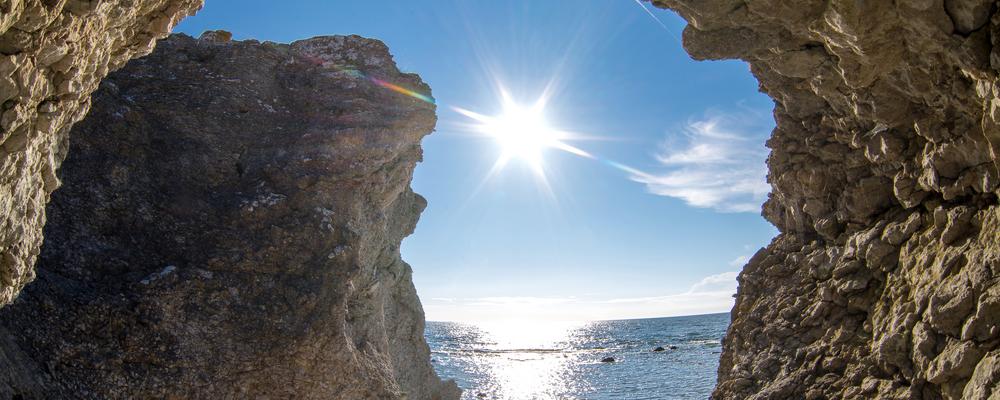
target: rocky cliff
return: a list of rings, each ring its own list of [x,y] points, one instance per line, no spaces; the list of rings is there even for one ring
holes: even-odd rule
[[[51,192],[60,185],[56,172],[65,155],[67,137],[70,127],[87,113],[91,94],[108,71],[118,68],[134,56],[149,53],[157,39],[163,37],[180,18],[192,13],[202,5],[200,0],[0,0],[0,308],[10,302],[24,286],[34,278],[33,266],[42,243],[42,229],[45,222],[45,206]]]
[[[41,398],[158,398],[457,399],[458,387],[435,377],[423,337],[423,313],[412,284],[410,267],[399,258],[399,242],[412,231],[425,202],[408,187],[414,166],[421,158],[420,138],[432,131],[436,120],[433,103],[386,89],[395,85],[429,95],[429,89],[416,75],[399,72],[383,43],[354,36],[321,37],[287,44],[230,41],[224,32],[211,32],[198,39],[178,35],[161,42],[155,52],[110,75],[93,97],[92,113],[74,128],[68,156],[60,173],[65,186],[53,194],[36,279],[12,305],[0,310],[0,359],[17,366],[0,376],[0,397]]]
[[[910,399],[996,399],[1000,392],[1000,209],[997,204],[1000,160],[1000,15],[992,0],[857,1],[853,0],[654,0],[654,4],[678,11],[690,23],[684,32],[684,47],[697,59],[744,59],[760,82],[760,88],[774,99],[777,126],[770,139],[769,180],[774,189],[762,212],[782,233],[751,259],[742,272],[732,324],[724,343],[716,399],[788,399],[887,398]]]

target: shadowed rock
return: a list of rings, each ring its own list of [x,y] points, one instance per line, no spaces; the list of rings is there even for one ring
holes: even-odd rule
[[[182,35],[166,39],[154,53],[109,76],[94,97],[92,113],[74,129],[68,157],[61,172],[65,186],[53,195],[37,279],[14,304],[0,311],[0,359],[16,360],[0,380],[0,396],[31,398],[162,398],[457,399],[458,388],[435,377],[423,337],[423,313],[412,284],[410,267],[399,258],[399,242],[412,231],[425,202],[408,187],[415,164],[421,159],[420,139],[434,129],[434,105],[379,87],[369,76],[428,94],[430,89],[414,74],[399,73],[383,43],[354,36],[321,37],[288,44],[231,41],[216,31],[201,41]]]
[[[34,266],[42,241],[42,229],[46,220],[45,209],[50,193],[60,185],[56,173],[66,153],[68,132],[71,126],[86,115],[90,105],[90,95],[109,71],[120,67],[133,57],[148,53],[158,39],[166,35],[176,22],[200,8],[202,0],[0,0],[0,308],[12,301],[23,287],[35,277]]]

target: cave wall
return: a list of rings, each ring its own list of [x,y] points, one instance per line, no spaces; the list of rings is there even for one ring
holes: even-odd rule
[[[158,39],[166,35],[176,22],[200,8],[203,0],[0,0],[0,307],[8,304],[35,275],[33,268],[42,242],[42,231],[45,221],[45,207],[51,192],[60,185],[56,172],[66,153],[68,132],[71,126],[85,116],[89,108],[91,94],[108,71],[118,68],[133,57],[148,53]]]
[[[397,244],[412,228],[423,201],[407,187],[422,136],[433,128],[433,110],[415,100],[369,88],[338,64],[357,64],[327,38],[290,45],[227,42],[211,35],[203,41],[179,37],[163,52],[116,76],[95,99],[104,108],[79,130],[77,168],[67,167],[62,178],[78,182],[52,205],[51,246],[42,252],[38,282],[15,304],[0,310],[0,359],[11,363],[0,384],[2,394],[30,396],[123,397],[286,395],[290,393],[353,398],[455,396],[454,387],[437,381],[427,363],[421,313]],[[744,59],[776,105],[769,178],[773,191],[762,212],[782,233],[745,266],[720,366],[715,398],[866,398],[987,399],[1000,389],[1000,209],[997,205],[1000,153],[998,85],[1000,20],[993,0],[860,1],[856,0],[652,0],[655,5],[676,10],[690,23],[683,35],[687,51],[697,59]],[[10,303],[35,274],[48,198],[61,181],[56,172],[67,152],[69,127],[85,115],[101,77],[147,51],[179,18],[196,10],[199,1],[0,0],[0,178],[0,304]],[[374,42],[349,37],[354,54],[374,54],[372,70],[423,88],[415,76],[399,74]]]
[[[1000,395],[1000,209],[997,205],[1000,159],[1000,103],[997,73],[1000,68],[1000,15],[993,0],[862,1],[858,0],[653,0],[654,5],[675,10],[690,23],[682,34],[685,48],[696,59],[741,59],[747,61],[763,92],[774,98],[776,126],[769,141],[768,178],[773,190],[761,213],[781,231],[768,247],[759,251],[744,268],[719,369],[719,382],[713,396],[720,399],[859,398],[938,399],[992,399]]]
[[[154,52],[109,75],[94,95],[91,114],[73,128],[70,150],[61,172],[64,186],[53,194],[36,281],[0,313],[0,349],[17,367],[0,378],[0,395],[20,395],[24,398],[155,398],[458,399],[458,387],[435,376],[423,337],[424,317],[411,280],[411,268],[399,258],[400,241],[411,233],[426,202],[409,188],[413,170],[421,156],[420,139],[435,128],[435,105],[379,87],[369,76],[429,94],[430,90],[416,75],[399,72],[383,43],[355,36],[320,37],[287,44],[231,41],[225,32],[208,32],[200,40],[179,34],[162,41]]]

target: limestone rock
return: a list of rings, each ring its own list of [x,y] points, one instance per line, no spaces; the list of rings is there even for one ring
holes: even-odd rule
[[[232,33],[222,30],[213,30],[204,32],[199,38],[199,40],[210,41],[215,42],[224,43],[228,42],[232,40]]]
[[[45,209],[50,193],[60,185],[56,173],[65,155],[69,128],[87,113],[90,103],[90,95],[109,71],[119,68],[132,57],[149,53],[157,39],[165,36],[176,22],[200,8],[202,0],[57,0],[2,0],[0,4],[0,308],[12,301],[23,287],[36,276],[33,269],[42,241],[42,230],[46,219]]]
[[[424,93],[430,90],[416,75],[399,72],[382,42],[353,36],[320,37],[287,44],[228,41],[215,32],[199,40],[181,35],[162,41],[155,52],[110,75],[94,95],[92,113],[74,128],[67,159],[60,172],[65,185],[53,194],[36,281],[12,304],[0,311],[0,361],[13,360],[0,377],[0,398],[135,398],[458,399],[458,387],[435,377],[423,337],[423,313],[411,281],[412,270],[399,256],[400,241],[412,231],[426,202],[408,187],[415,165],[421,158],[420,139],[435,128],[435,105],[376,86],[370,76]]]
[[[769,180],[773,189],[762,214],[782,232],[744,267],[719,370],[715,399],[945,398],[997,398],[996,352],[1000,343],[997,315],[1000,265],[1000,208],[997,204],[1000,152],[1000,15],[995,1],[986,0],[866,1],[844,0],[652,0],[655,5],[675,10],[690,23],[684,32],[684,46],[695,59],[741,59],[748,62],[763,91],[774,99],[776,127],[770,139]]]

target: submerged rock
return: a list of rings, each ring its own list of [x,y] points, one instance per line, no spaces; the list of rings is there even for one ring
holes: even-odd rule
[[[769,0],[652,0],[655,5],[677,10],[689,23],[683,34],[685,48],[696,59],[738,58],[747,61],[762,90],[774,99],[776,127],[771,136],[768,179],[773,189],[762,212],[782,233],[750,260],[741,273],[732,324],[724,341],[715,399],[856,398],[995,398],[1000,392],[995,356],[1000,344],[995,314],[1000,272],[1000,209],[997,205],[1000,165],[1000,13],[992,0],[962,0],[907,2],[842,0],[785,2]]]
[[[606,358],[602,358],[601,361],[603,363],[612,363],[616,362],[616,359],[613,357],[604,357]]]
[[[654,352],[662,352],[666,350],[664,347],[657,347],[652,350]]]
[[[155,52],[110,75],[94,96],[92,113],[76,127],[62,174],[64,186],[52,195],[37,280],[14,303],[0,311],[0,359],[13,360],[0,375],[0,398],[170,398],[457,399],[458,387],[435,377],[423,335],[423,313],[411,281],[411,268],[399,258],[399,242],[412,231],[426,202],[408,187],[414,167],[421,157],[420,139],[435,128],[435,105],[376,86],[368,76],[428,94],[430,89],[415,75],[399,72],[383,43],[355,36],[321,37],[285,44],[230,41],[217,32],[198,40],[181,35],[164,40]]]

